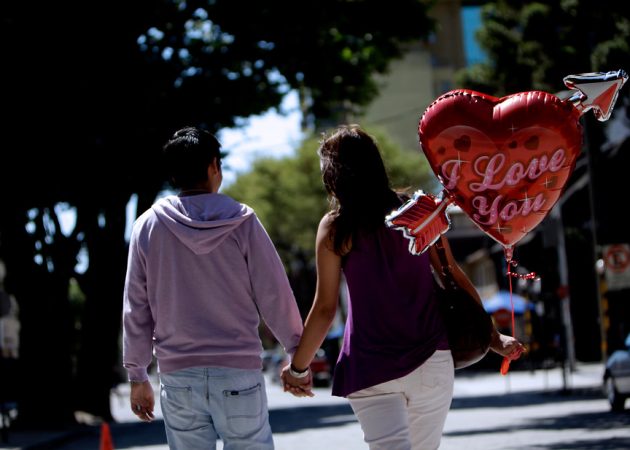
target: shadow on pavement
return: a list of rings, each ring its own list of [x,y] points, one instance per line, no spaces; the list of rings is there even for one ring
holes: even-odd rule
[[[624,450],[630,448],[630,438],[611,438],[609,439],[594,441],[581,441],[565,442],[553,444],[547,444],[543,447],[539,446],[527,447],[522,447],[521,450],[600,450]]]
[[[477,408],[481,407],[488,408],[494,408],[526,406],[537,405],[549,403],[558,403],[569,402],[578,400],[599,399],[605,398],[601,388],[597,387],[589,388],[574,389],[568,392],[558,391],[541,392],[539,391],[527,391],[515,393],[508,393],[497,395],[487,395],[481,396],[459,397],[454,398],[452,402],[451,409],[458,409]]]
[[[480,435],[498,433],[508,433],[513,431],[536,430],[558,430],[583,429],[600,431],[610,429],[616,429],[623,430],[630,426],[630,411],[622,413],[614,413],[608,412],[575,414],[552,417],[539,418],[521,422],[517,425],[513,426],[489,427],[463,431],[445,432],[444,436],[463,436]],[[630,436],[626,438],[630,443]],[[630,448],[630,445],[623,448]]]
[[[274,409],[269,411],[270,422],[273,433],[289,433],[306,429],[328,428],[357,422],[353,412],[348,404],[334,405],[312,406],[293,408]],[[163,420],[156,420],[150,423],[125,423],[113,424],[111,428],[112,436],[117,448],[121,448],[166,444],[166,439]]]
[[[110,427],[114,448],[118,450],[148,446],[166,445],[166,439],[163,420],[156,420],[150,423],[139,422],[131,423],[111,423]],[[79,450],[98,449],[101,430],[100,425],[89,426],[84,425],[70,428],[55,438],[30,443],[24,442],[17,447],[22,450],[56,450],[60,449]],[[15,445],[6,448],[16,448]],[[0,449],[5,448],[0,445]]]
[[[112,436],[116,450],[132,447],[166,445],[167,441],[164,426],[163,420],[154,420],[153,422],[147,423],[142,422],[126,423],[119,423],[111,426]]]
[[[533,432],[540,430],[555,431],[588,431],[617,430],[626,435],[630,426],[630,410],[618,413],[614,413],[609,411],[565,414],[556,416],[534,418],[522,421],[513,426],[506,426],[488,427],[461,431],[445,432],[444,436],[456,437],[477,436],[500,434],[507,436],[512,432],[531,430]],[[495,395],[454,398],[451,409],[494,408],[498,409],[541,405],[545,404],[605,399],[600,387],[575,389],[565,392],[560,390],[547,392],[524,392]],[[585,439],[574,439],[543,445],[512,446],[510,449],[531,450],[613,450],[630,449],[630,436],[618,436],[610,438],[589,440]]]
[[[270,410],[270,423],[274,434],[287,433],[308,429],[328,428],[357,422],[349,405],[326,405],[294,408],[276,409]],[[116,450],[154,446],[166,446],[167,442],[165,433],[163,420],[155,420],[150,423],[139,422],[111,423],[110,428],[113,442]],[[100,435],[100,426],[80,426],[61,434],[57,438],[19,446],[23,450],[50,450],[55,449],[76,450],[97,449]],[[0,449],[5,448],[1,444]],[[12,446],[7,448],[16,448]]]
[[[306,407],[274,409],[270,411],[270,422],[273,433],[288,433],[306,429],[328,428],[338,426],[342,426],[351,423],[357,423],[356,418],[351,408],[348,404],[313,406]]]
[[[626,411],[622,413],[604,412],[576,413],[564,416],[541,418],[530,421],[526,427],[532,429],[563,430],[578,429],[595,430],[595,431],[620,429],[621,430],[627,430],[630,425],[630,411]],[[630,443],[630,435],[626,438]],[[629,445],[623,448],[630,448]]]

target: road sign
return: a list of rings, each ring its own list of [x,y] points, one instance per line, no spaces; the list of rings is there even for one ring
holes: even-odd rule
[[[608,290],[617,290],[630,288],[630,245],[626,244],[615,244],[603,246],[603,252],[605,267],[605,274]]]

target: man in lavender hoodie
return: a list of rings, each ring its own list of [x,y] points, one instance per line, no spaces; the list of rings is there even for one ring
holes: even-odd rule
[[[123,328],[123,365],[127,369],[131,388],[130,401],[133,412],[142,420],[149,421],[153,418],[154,397],[147,370],[154,354],[158,364],[161,404],[169,447],[182,450],[214,449],[218,438],[222,439],[226,449],[273,449],[273,442],[269,422],[261,358],[262,346],[258,332],[261,317],[290,356],[296,350],[302,331],[302,321],[282,263],[268,235],[252,209],[218,192],[222,181],[220,145],[214,136],[196,128],[187,127],[176,132],[164,147],[164,154],[173,185],[181,190],[178,195],[161,199],[137,219],[132,231],[124,293]]]

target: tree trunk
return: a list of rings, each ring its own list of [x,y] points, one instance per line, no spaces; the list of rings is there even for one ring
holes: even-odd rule
[[[81,347],[78,357],[78,386],[79,398],[77,406],[81,410],[102,418],[107,421],[112,421],[110,405],[110,390],[123,380],[120,363],[120,331],[122,308],[122,301],[127,249],[124,239],[126,198],[111,198],[105,210],[101,210],[106,220],[104,227],[99,226],[97,219],[99,213],[90,206],[83,208],[82,213],[86,213],[90,220],[85,232],[89,253],[89,267],[80,282],[87,299],[82,320],[82,330]],[[106,203],[95,201],[101,205]]]

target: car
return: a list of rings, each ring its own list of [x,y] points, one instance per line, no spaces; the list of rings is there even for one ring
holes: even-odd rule
[[[608,358],[605,365],[604,382],[604,389],[611,407],[611,411],[623,411],[625,408],[625,401],[630,395],[630,333],[625,340],[626,349],[614,351]]]
[[[326,387],[330,386],[331,380],[331,366],[324,350],[320,348],[317,352],[310,365],[311,370],[313,378],[313,387]]]

